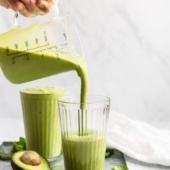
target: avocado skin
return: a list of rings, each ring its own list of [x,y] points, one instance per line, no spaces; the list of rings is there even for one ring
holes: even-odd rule
[[[27,170],[26,163],[24,166],[26,167],[22,167],[22,165],[20,165],[21,160],[20,159],[21,155],[26,151],[17,151],[19,152],[15,152],[12,157],[11,162],[11,166],[13,170]],[[51,169],[49,164],[47,160],[44,158],[40,156],[41,159],[41,162],[44,162],[42,163],[41,164],[36,166],[32,166],[31,170],[32,169],[33,170],[35,169],[36,170],[49,170]],[[18,164],[16,163],[18,160]],[[30,168],[29,166],[28,169],[31,169]]]
[[[11,165],[13,170],[25,170],[21,168],[16,165],[13,161],[12,159],[11,161]]]

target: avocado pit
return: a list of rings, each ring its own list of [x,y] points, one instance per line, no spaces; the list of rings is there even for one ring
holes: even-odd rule
[[[41,164],[41,160],[39,154],[37,152],[33,151],[25,151],[20,158],[20,160],[24,163],[28,165],[36,166]]]

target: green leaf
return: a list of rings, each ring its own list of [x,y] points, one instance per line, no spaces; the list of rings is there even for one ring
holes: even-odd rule
[[[116,166],[111,169],[113,170],[129,170],[127,166],[119,165],[121,166]]]
[[[112,149],[107,148],[105,154],[105,158],[107,158],[111,156],[114,152],[114,150]]]
[[[12,153],[14,153],[18,151],[21,151],[26,150],[26,143],[25,138],[21,137],[20,136],[20,140],[18,142],[14,142],[13,144]]]
[[[10,160],[12,156],[12,154],[18,151],[26,150],[26,143],[25,138],[21,137],[20,137],[18,142],[3,142],[1,146],[0,144],[0,159],[5,160]]]

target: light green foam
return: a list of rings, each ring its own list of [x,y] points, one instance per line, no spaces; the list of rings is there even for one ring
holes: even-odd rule
[[[65,89],[58,87],[57,88],[53,86],[38,86],[31,88],[27,88],[21,91],[24,93],[27,93],[31,95],[32,94],[64,94],[65,93]]]

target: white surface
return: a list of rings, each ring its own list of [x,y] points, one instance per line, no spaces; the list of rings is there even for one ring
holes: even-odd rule
[[[60,9],[61,13],[70,12],[76,20],[85,50],[85,54],[88,64],[90,89],[90,93],[96,93],[109,96],[112,100],[111,109],[127,115],[129,117],[146,123],[161,129],[170,130],[170,78],[170,52],[169,48],[170,40],[170,12],[169,8],[170,4],[170,0],[108,0],[104,1],[98,0],[60,0]],[[21,85],[14,85],[7,81],[0,71],[0,120],[5,122],[5,127],[0,129],[0,133],[6,129],[8,129],[7,133],[11,133],[11,139],[16,128],[10,119],[17,119],[22,120],[22,116],[19,92],[22,88],[37,85],[47,84],[65,87],[70,94],[79,93],[80,82],[76,74],[72,72],[54,76],[46,79],[39,80]],[[9,30],[13,24],[13,12],[0,8],[0,33]],[[23,19],[21,16],[20,23],[23,24],[34,21],[31,19]],[[8,138],[3,136],[0,140]],[[41,20],[41,17],[34,20]]]

